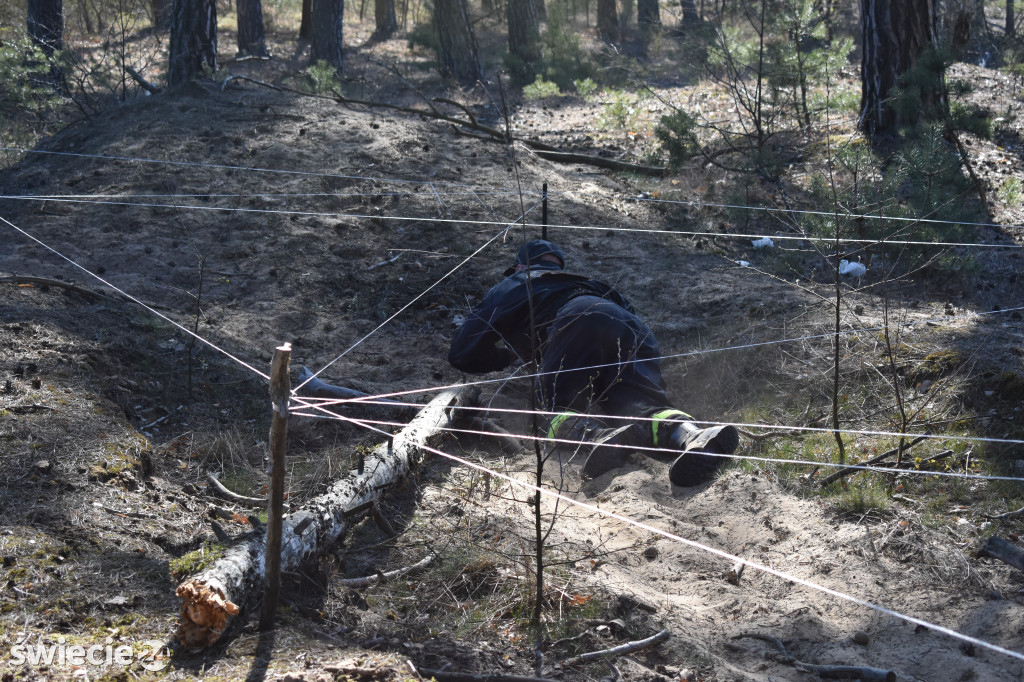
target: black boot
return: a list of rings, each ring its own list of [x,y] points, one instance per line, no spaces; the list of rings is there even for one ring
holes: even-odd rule
[[[669,472],[669,478],[673,484],[685,487],[697,486],[710,480],[727,458],[714,455],[730,455],[738,448],[739,436],[737,429],[731,425],[720,425],[702,429],[689,422],[682,422],[671,434],[669,440],[672,448],[684,450],[671,466]]]
[[[632,424],[616,428],[608,427],[601,421],[592,417],[582,416],[571,416],[560,421],[549,433],[549,437],[555,437],[557,431],[557,438],[575,441],[582,441],[584,445],[566,444],[558,444],[558,447],[577,449],[586,456],[582,469],[583,477],[594,478],[621,466],[625,463],[630,450],[623,446],[635,443],[631,435]]]

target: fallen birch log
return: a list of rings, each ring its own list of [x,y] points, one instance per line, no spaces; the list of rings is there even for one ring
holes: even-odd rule
[[[448,408],[459,401],[466,389],[459,387],[441,392],[390,442],[380,445],[364,458],[363,473],[352,472],[335,483],[328,492],[311,500],[300,509],[284,518],[282,526],[281,571],[293,571],[306,559],[329,550],[363,515],[371,510],[385,489],[402,480],[415,464],[419,449],[437,436],[439,428],[446,426],[450,420]],[[177,588],[176,595],[184,599],[177,636],[182,645],[189,649],[204,648],[216,642],[233,618],[262,593],[266,547],[264,532],[260,530],[243,537],[227,548],[214,565],[192,577]]]

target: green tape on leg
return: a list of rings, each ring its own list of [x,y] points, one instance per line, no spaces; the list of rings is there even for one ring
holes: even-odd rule
[[[689,420],[693,419],[691,416],[677,409],[665,409],[652,415],[652,441],[654,446],[658,446],[658,437],[659,425],[661,421],[672,418],[679,417]]]
[[[579,413],[572,411],[568,411],[558,415],[551,419],[548,432],[548,439],[554,439],[562,423],[569,418],[578,415]]]

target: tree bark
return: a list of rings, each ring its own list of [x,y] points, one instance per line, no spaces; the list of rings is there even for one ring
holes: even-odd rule
[[[602,39],[609,42],[617,42],[620,36],[619,25],[619,19],[615,0],[597,0],[597,28],[598,36]]]
[[[391,442],[380,445],[365,458],[360,473],[353,472],[335,483],[328,492],[313,499],[282,520],[281,571],[292,571],[306,559],[320,554],[335,546],[353,525],[369,511],[387,488],[402,480],[416,464],[416,455],[421,447],[436,436],[437,430],[450,422],[448,410],[464,393],[465,388],[460,387],[443,392],[431,401]],[[235,616],[263,591],[265,546],[264,532],[256,531],[230,545],[214,565],[185,581],[175,591],[184,601],[177,636],[182,645],[189,649],[208,647],[217,641]]]
[[[63,33],[64,19],[62,5],[62,0],[27,0],[27,27],[29,35],[35,44],[39,46],[48,57],[63,49]]]
[[[397,31],[398,27],[394,0],[375,0],[375,30],[373,36],[373,40],[385,40],[389,38]]]
[[[302,0],[302,7],[299,34],[299,39],[309,40],[312,36],[312,0]]]
[[[699,23],[700,19],[699,13],[696,5],[695,0],[680,0],[680,5],[682,13],[681,22],[680,22],[683,27],[688,27]]]
[[[540,59],[540,41],[539,22],[535,0],[507,0],[508,43],[510,53],[522,60],[526,64],[532,64]]]
[[[901,126],[916,124],[917,115],[907,119],[901,119],[888,103],[901,77],[907,72],[922,53],[936,37],[934,0],[861,0],[862,28],[862,90],[860,126],[871,137],[892,136]],[[923,93],[924,98],[930,97],[931,93]]]
[[[173,16],[171,29],[170,52],[168,74],[168,85],[174,86],[184,83],[197,77],[205,65],[215,72],[217,68],[217,17],[215,0],[174,0]]]
[[[1015,36],[1015,9],[1014,0],[1006,0],[1005,23],[1004,33],[1005,37],[1011,37]]]
[[[265,42],[265,31],[261,0],[236,0],[237,10],[237,32],[238,50],[240,54],[261,57],[267,57],[267,52]]]
[[[340,74],[343,64],[342,37],[344,6],[344,0],[314,0],[312,11],[312,38],[310,58],[310,63],[315,64],[323,60],[333,66]]]
[[[171,28],[173,12],[173,4],[172,0],[150,0],[150,11],[154,29],[159,32],[167,31]],[[87,13],[83,5],[83,14]]]
[[[479,55],[478,46],[472,27],[467,0],[434,0],[434,20],[439,40],[438,60],[441,76],[448,78],[454,78],[464,84],[471,85],[484,78]]]
[[[658,0],[637,0],[637,16],[638,26],[642,35],[646,38],[659,26],[661,25],[660,12]]]

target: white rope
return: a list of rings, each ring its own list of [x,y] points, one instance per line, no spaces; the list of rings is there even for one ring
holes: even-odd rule
[[[950,478],[1021,483],[1021,477],[997,476],[945,471],[930,471],[918,469],[901,469],[860,464],[845,464],[823,461],[762,457],[747,455],[700,452],[705,455],[730,460],[778,464],[789,464],[819,468],[847,469],[889,474],[928,476],[939,476]],[[403,428],[407,423],[378,419],[356,418],[343,416],[325,409],[325,405],[308,402],[305,397],[293,398],[294,404],[298,406],[290,411],[292,415],[305,418],[348,421],[358,419],[362,424]],[[464,428],[443,427],[438,429],[453,434],[477,435],[496,439],[511,437],[524,440],[563,445],[581,446],[594,444],[588,441],[513,433],[508,434]],[[680,456],[684,451],[669,448],[623,444],[605,443],[602,447],[659,455]],[[965,440],[954,436],[937,436],[946,440]],[[485,410],[489,408],[460,407],[459,410]],[[695,421],[694,424],[724,424],[721,422],[707,422]],[[316,414],[300,411],[311,409],[326,414]],[[1020,443],[1024,441],[998,440],[995,442]],[[614,417],[616,422],[631,419]],[[421,404],[408,404],[408,406],[422,408]],[[582,415],[600,418],[607,415]],[[391,403],[391,407],[407,405]],[[529,414],[528,410],[518,412]],[[506,410],[492,410],[502,412]],[[668,422],[675,420],[662,420]]]
[[[824,339],[834,339],[837,335],[836,331],[824,333],[738,345],[668,354],[656,357],[621,361],[578,368],[570,371],[587,371],[621,366],[627,364],[700,356],[720,352],[761,348],[773,345]],[[472,386],[479,386],[505,382],[518,379],[532,379],[561,373],[566,370],[555,370],[547,372],[538,372],[530,374],[492,379],[484,379],[441,387],[435,386],[377,394],[354,400],[364,401],[405,396],[437,391],[457,385]],[[991,315],[996,315],[1024,311],[1024,305],[995,311],[973,312],[939,318],[931,318],[888,325],[889,328],[895,327],[906,328],[940,321],[945,325],[953,321]],[[882,331],[888,327],[884,326],[842,330],[837,334],[844,337],[852,335]],[[348,402],[346,399],[338,402]]]
[[[401,184],[425,184],[429,182],[455,187],[488,189],[502,192],[502,188],[484,185],[477,185],[434,180],[426,181],[419,179],[391,178],[346,174],[242,166],[197,162],[164,160],[136,157],[67,152],[0,146],[0,151],[12,151],[20,153],[71,157],[124,162],[156,164],[192,168],[202,168],[300,176],[305,177],[318,177]]]
[[[57,203],[70,203],[206,211],[317,217],[323,217],[401,221],[429,221],[437,223],[491,226],[504,225],[501,221],[477,219],[462,219],[431,217],[418,217],[323,211],[205,206],[186,204],[114,201],[84,199],[40,198],[17,195],[0,195],[0,199],[27,201],[51,201]],[[960,247],[996,249],[1024,249],[1024,245],[965,242],[944,242],[921,240],[912,240],[853,238],[835,238],[792,235],[770,235],[773,240],[798,242],[821,241],[830,243],[909,246],[927,246],[943,248]],[[760,239],[767,235],[760,233],[721,233],[705,231],[693,231],[589,225],[549,224],[547,229],[634,233],[697,237],[713,237],[725,239]],[[539,223],[522,223],[525,228],[541,228],[546,227]]]
[[[531,211],[537,207],[539,203],[533,206],[513,222],[503,226],[501,230],[432,284],[369,332],[348,347],[328,363],[307,378],[292,390],[293,395],[306,384],[334,364],[385,326],[446,279],[495,241],[503,236],[507,231],[511,229]]]
[[[91,277],[97,280],[148,311],[173,325],[183,332],[209,347],[217,351],[263,378],[269,381],[269,375],[259,370],[203,337],[195,333],[172,319],[149,306],[103,278],[99,275],[92,272],[11,222],[0,216],[0,221],[34,242],[61,258]]]
[[[751,560],[740,557],[707,545],[581,501],[561,493],[555,492],[517,479],[511,476],[423,444],[422,449],[530,491],[623,523],[732,562],[737,562],[776,577],[907,622],[913,623],[962,641],[1023,661],[1024,654],[999,646],[928,621],[904,614],[888,608]],[[349,418],[342,418],[367,429],[388,437],[392,436],[385,431]]]

